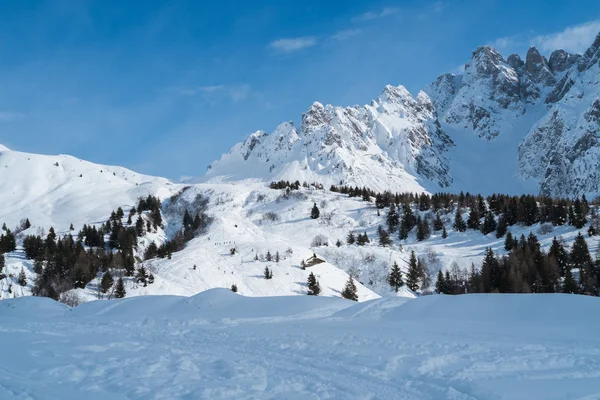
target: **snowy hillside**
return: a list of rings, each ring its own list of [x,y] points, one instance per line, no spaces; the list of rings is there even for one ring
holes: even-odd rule
[[[110,212],[118,207],[131,207],[141,197],[150,194],[167,197],[175,190],[167,179],[142,175],[121,167],[98,165],[66,155],[51,156],[11,151],[2,145],[0,155],[0,220],[12,229],[24,218],[30,218],[33,230],[39,227],[47,230],[52,225],[59,232],[66,232],[72,222],[77,230],[84,224],[104,222]]]
[[[223,290],[211,290],[192,297],[154,296],[90,303],[72,309],[46,298],[23,298],[0,302],[0,341],[3,345],[3,372],[0,376],[0,398],[7,400],[27,398],[44,399],[191,399],[405,399],[409,400],[442,399],[546,399],[550,400],[593,399],[600,397],[600,360],[597,318],[593,318],[600,306],[599,298],[568,295],[496,295],[430,296],[413,300],[388,298],[359,304],[341,299],[300,297],[248,298]]]
[[[506,58],[488,45],[476,49],[461,75],[444,74],[414,97],[402,86],[386,86],[377,99],[364,106],[341,107],[314,103],[302,116],[302,124],[298,129],[290,122],[283,123],[270,134],[259,130],[209,166],[202,182],[228,182],[248,179],[266,182],[277,180],[303,181],[369,187],[375,190],[434,192],[442,190],[477,192],[488,195],[497,192],[516,194],[527,193],[560,196],[586,195],[593,197],[599,194],[600,136],[599,112],[600,106],[600,34],[583,56],[556,50],[547,59],[533,46],[523,59],[515,53]]]

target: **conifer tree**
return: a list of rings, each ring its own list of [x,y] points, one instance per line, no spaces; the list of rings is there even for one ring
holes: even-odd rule
[[[264,278],[267,280],[272,279],[273,275],[271,270],[267,267],[265,267],[264,274]]]
[[[110,272],[111,271],[106,271],[103,275],[100,284],[101,292],[103,293],[107,293],[109,289],[113,286],[114,280]]]
[[[401,222],[398,236],[400,240],[405,240],[408,238],[409,232],[408,225],[405,219],[403,218]]]
[[[480,226],[480,215],[478,211],[474,206],[470,211],[469,216],[467,223],[468,228],[475,230],[478,230]]]
[[[448,237],[448,234],[446,230],[445,225],[442,229],[442,238],[445,239]]]
[[[22,267],[18,276],[18,284],[23,287],[27,285],[27,278],[23,267]]]
[[[236,285],[234,284],[232,284],[231,289],[232,292],[237,293],[238,289]]]
[[[504,247],[506,251],[511,251],[515,245],[515,241],[514,241],[512,233],[510,232],[511,231],[507,232],[504,244]]]
[[[356,286],[352,277],[353,276],[350,276],[344,288],[341,293],[342,297],[349,300],[358,301],[357,287]]]
[[[122,278],[118,278],[115,290],[115,298],[123,298],[126,296],[126,292],[124,282]]]
[[[148,284],[153,284],[155,279],[155,278],[152,272],[151,271],[148,275]]]
[[[398,292],[399,288],[403,286],[404,284],[402,273],[396,261],[394,261],[392,268],[389,275],[388,276],[388,282],[390,286],[394,289],[396,293]]]
[[[272,261],[272,256],[269,250],[268,250],[266,254],[266,261],[268,262]]]
[[[319,218],[320,214],[319,208],[318,208],[316,203],[315,202],[311,211],[311,217],[312,219],[316,219]]]
[[[436,288],[436,292],[440,294],[445,294],[446,292],[446,281],[441,269],[438,272],[437,278],[435,286]]]
[[[578,287],[576,282],[575,281],[570,268],[567,268],[563,282],[562,291],[563,293],[572,294],[577,294],[578,292]]]
[[[336,244],[335,242],[336,247],[341,247],[342,243],[340,239],[337,239]]]
[[[275,257],[275,262],[278,263],[279,263],[280,259],[280,256],[278,251],[277,250]]]
[[[462,217],[460,208],[458,208],[455,215],[454,228],[456,231],[461,232],[465,232],[467,228],[467,226]]]
[[[1,275],[5,266],[6,260],[5,262],[5,257],[3,253],[0,253],[0,273]]]
[[[484,222],[482,226],[481,225],[481,230],[484,235],[486,235],[496,230],[496,222],[494,216],[492,212],[487,212],[485,216]]]
[[[502,238],[507,232],[507,225],[506,220],[504,216],[500,216],[498,222],[496,226],[496,238]]]
[[[419,215],[417,218],[417,230],[416,237],[417,241],[422,241],[426,239],[426,235],[425,226],[423,221]]]
[[[419,286],[419,281],[421,274],[416,255],[412,249],[409,261],[409,267],[406,279],[406,284],[409,289],[413,291],[418,290]]]
[[[311,272],[309,275],[307,282],[308,286],[308,295],[318,296],[320,294],[321,290],[320,285],[314,274]]]
[[[433,222],[433,227],[436,232],[441,230],[444,228],[444,224],[441,218],[439,213],[437,213],[435,218]]]
[[[396,231],[398,227],[400,220],[395,203],[392,202],[390,205],[390,208],[388,212],[387,219],[387,223],[389,232],[392,233]]]
[[[145,288],[146,285],[147,287],[147,278],[148,278],[146,269],[143,264],[138,268],[136,277],[138,282],[143,284]]]
[[[562,243],[554,236],[551,246],[548,253],[548,256],[553,257],[558,265],[559,269],[560,276],[566,277],[567,268],[569,270],[568,263],[568,255]]]
[[[379,245],[384,247],[392,245],[392,241],[390,237],[390,235],[381,225],[378,227],[379,241]]]
[[[351,245],[355,243],[356,240],[353,232],[349,232],[349,233],[346,240],[347,244]]]

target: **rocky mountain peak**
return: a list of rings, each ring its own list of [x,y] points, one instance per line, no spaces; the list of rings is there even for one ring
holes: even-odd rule
[[[524,62],[518,54],[515,53],[510,55],[509,56],[506,61],[508,65],[509,65],[520,74],[523,71],[525,64]]]
[[[556,74],[563,72],[569,69],[574,65],[581,59],[581,55],[568,53],[567,51],[560,49],[562,50],[556,50],[551,53],[548,63],[551,71]]]
[[[599,32],[593,43],[584,54],[578,66],[578,71],[582,72],[590,68],[600,60],[600,34]]]
[[[541,83],[545,86],[550,86],[555,84],[556,80],[550,69],[546,58],[541,55],[536,47],[531,46],[526,54],[525,68],[532,78],[534,82]]]

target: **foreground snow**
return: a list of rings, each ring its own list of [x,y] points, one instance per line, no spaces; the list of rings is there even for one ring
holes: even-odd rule
[[[563,295],[501,295],[431,296],[417,299],[387,298],[358,304],[337,298],[314,298],[306,296],[248,298],[217,288],[192,297],[150,296],[114,301],[92,302],[72,309],[44,298],[22,298],[0,302],[1,336],[3,363],[0,375],[0,398],[5,399],[338,399],[594,399],[600,398],[600,324],[594,316],[600,306],[600,298]]]

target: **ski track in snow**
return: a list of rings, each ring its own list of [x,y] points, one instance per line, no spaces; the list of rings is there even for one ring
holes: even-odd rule
[[[247,299],[224,290],[212,290],[179,303],[165,311],[160,308],[176,300],[172,297],[152,297],[88,304],[91,308],[64,312],[63,316],[37,319],[36,310],[19,308],[24,299],[8,300],[18,316],[3,315],[4,322],[0,334],[4,362],[0,368],[0,399],[370,399],[567,399],[588,400],[600,397],[600,341],[596,335],[598,323],[588,324],[586,313],[599,305],[599,299],[556,295],[522,296],[518,303],[509,301],[508,308],[516,317],[495,314],[510,296],[464,296],[458,301],[445,296],[407,300],[388,298],[358,305],[337,299],[319,298],[303,306],[304,313],[282,319],[276,314],[285,314],[283,298],[257,299],[267,310],[257,311]],[[546,316],[532,323],[526,316],[545,304],[554,307],[583,308],[562,327]],[[468,314],[473,308],[491,312],[488,319]],[[196,311],[182,312],[191,302],[197,305]],[[239,312],[246,316],[227,318],[221,316]],[[439,313],[426,313],[434,306]],[[421,316],[419,304],[425,307]],[[448,313],[448,319],[437,315]]]

